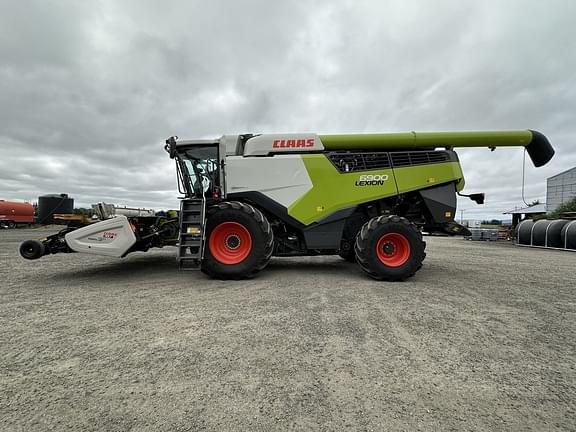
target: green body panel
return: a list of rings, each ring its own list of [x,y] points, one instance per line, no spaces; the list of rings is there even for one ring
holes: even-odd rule
[[[395,168],[394,173],[398,190],[398,193],[404,193],[438,185],[452,181],[457,181],[457,191],[463,190],[464,184],[464,180],[459,162],[447,162],[445,163],[429,164],[410,167]]]
[[[297,200],[288,208],[288,214],[302,223],[306,225],[319,221],[336,211],[367,202],[433,186],[452,181],[458,182],[457,189],[461,190],[464,184],[459,163],[455,162],[422,165],[410,167],[382,169],[347,173],[340,173],[324,154],[301,155],[313,185],[312,189]],[[389,176],[382,184],[359,186],[360,177],[365,175],[378,176]]]
[[[354,150],[358,149],[369,150],[401,149],[407,151],[414,149],[441,147],[475,147],[526,146],[531,143],[533,136],[530,130],[523,131],[477,132],[415,132],[378,134],[319,135],[320,139],[326,150]]]
[[[317,221],[329,215],[335,211],[380,198],[396,195],[397,191],[392,169],[373,170],[364,172],[340,173],[328,159],[322,154],[301,155],[313,185],[313,188],[288,207],[288,214],[306,225]],[[363,175],[388,175],[387,179],[382,186],[372,186],[356,187],[355,183]]]

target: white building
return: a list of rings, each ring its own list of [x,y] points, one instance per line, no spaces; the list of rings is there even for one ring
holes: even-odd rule
[[[576,167],[575,167],[547,179],[546,209],[549,213],[553,211],[562,204],[576,197]]]

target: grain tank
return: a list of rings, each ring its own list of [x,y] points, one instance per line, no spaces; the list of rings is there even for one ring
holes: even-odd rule
[[[53,216],[56,214],[73,214],[74,204],[74,200],[66,194],[51,194],[40,196],[38,200],[38,212],[37,223],[42,224],[50,224],[55,223]]]

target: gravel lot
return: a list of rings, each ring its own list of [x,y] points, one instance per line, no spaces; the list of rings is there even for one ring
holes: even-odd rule
[[[369,280],[354,266],[336,257],[276,259],[255,280],[236,282],[213,281],[198,272],[177,272],[173,248],[136,254],[122,260],[74,254],[50,256],[37,261],[25,261],[16,254],[20,240],[41,237],[49,230],[0,230],[0,431],[88,430],[151,431],[221,430],[412,430],[433,431],[497,430],[540,431],[576,430],[576,253],[519,248],[506,244],[481,243],[445,238],[428,238],[427,260],[415,277],[404,283],[385,283]]]

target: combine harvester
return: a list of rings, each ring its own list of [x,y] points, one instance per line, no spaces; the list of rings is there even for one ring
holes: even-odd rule
[[[407,279],[420,269],[425,256],[425,245],[420,232],[442,232],[451,235],[469,235],[468,230],[454,221],[457,194],[468,196],[479,204],[483,203],[484,194],[463,195],[464,180],[455,147],[525,147],[535,166],[542,166],[552,158],[554,151],[545,136],[535,131],[486,132],[406,133],[343,135],[290,134],[228,135],[212,140],[177,140],[174,136],[166,141],[165,149],[176,162],[179,190],[183,195],[180,212],[160,217],[128,217],[120,215],[79,229],[68,229],[40,241],[28,240],[21,245],[20,251],[23,258],[32,259],[60,252],[80,252],[120,257],[132,252],[168,245],[177,246],[179,269],[199,269],[210,276],[223,279],[238,279],[253,276],[267,265],[271,256],[339,255],[349,261],[356,261],[363,270],[374,279],[394,281]]]

